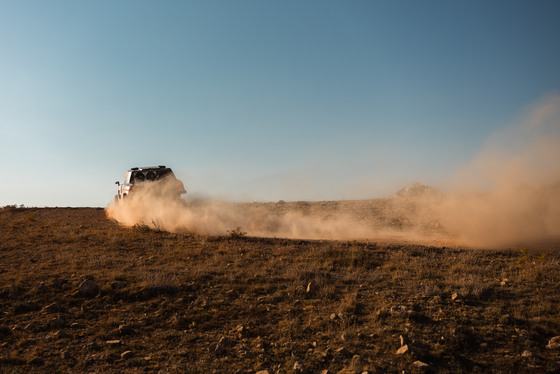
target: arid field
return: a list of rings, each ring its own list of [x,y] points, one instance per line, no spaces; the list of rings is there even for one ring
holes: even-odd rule
[[[131,373],[341,373],[560,373],[560,333],[560,254],[557,243],[484,249],[466,247],[432,221],[423,221],[417,236],[401,236],[397,233],[413,224],[400,213],[390,217],[382,208],[394,202],[380,199],[375,201],[266,203],[256,205],[279,217],[296,210],[301,216],[328,217],[342,212],[389,232],[375,239],[346,240],[296,239],[252,234],[244,225],[232,226],[223,234],[206,234],[177,230],[167,231],[156,221],[124,226],[109,218],[103,208],[0,208],[0,373],[50,372]]]

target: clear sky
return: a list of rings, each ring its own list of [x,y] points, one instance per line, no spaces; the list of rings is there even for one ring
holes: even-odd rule
[[[544,96],[560,92],[560,0],[496,1],[328,1],[122,1],[0,0],[0,158],[5,169],[0,178],[0,206],[11,204],[31,206],[105,206],[115,194],[115,184],[129,167],[162,164],[172,167],[191,195],[249,201],[354,199],[389,196],[416,181],[436,186],[475,155],[490,134],[514,121],[527,106]]]

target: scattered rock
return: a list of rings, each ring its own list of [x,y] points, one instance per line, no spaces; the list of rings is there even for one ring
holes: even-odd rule
[[[429,365],[421,361],[417,360],[418,361],[414,361],[413,364],[416,367],[425,369],[429,367]]]
[[[235,332],[241,335],[243,335],[247,332],[247,328],[241,324],[236,327]]]
[[[545,346],[549,349],[556,349],[560,348],[560,336],[556,336],[552,338],[551,338],[547,346]]]
[[[85,279],[78,287],[78,292],[81,296],[88,297],[96,297],[99,292],[99,286],[94,282],[88,279]]]
[[[407,344],[406,344],[402,346],[397,350],[396,354],[398,355],[401,355],[405,353],[409,350],[409,348]]]
[[[296,374],[304,374],[308,372],[306,367],[302,362],[298,361],[294,363],[293,369]]]
[[[121,358],[125,360],[127,360],[133,357],[134,357],[134,355],[132,351],[128,350],[121,353]]]
[[[334,321],[334,319],[335,321],[338,317],[336,313],[332,313],[330,316],[330,320]]]
[[[509,281],[509,279],[505,278],[500,282],[501,287],[502,286],[506,286]]]
[[[456,292],[452,294],[451,299],[453,302],[460,303],[464,302],[464,297],[460,294]]]
[[[316,294],[318,290],[318,286],[316,282],[314,281],[310,281],[307,286],[306,293],[311,296]]]
[[[531,358],[532,356],[532,352],[531,352],[527,350],[525,350],[521,355],[522,357],[527,358]]]

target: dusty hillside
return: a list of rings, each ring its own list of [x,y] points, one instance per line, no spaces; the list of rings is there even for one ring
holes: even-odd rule
[[[104,209],[81,208],[21,209],[7,207],[0,210],[0,372],[219,372],[318,373],[327,370],[331,373],[472,372],[560,372],[560,351],[553,338],[560,335],[560,257],[557,252],[531,248],[487,251],[445,246],[430,246],[390,240],[362,241],[295,240],[247,237],[242,228],[221,236],[163,232],[141,224],[128,229],[106,218]],[[381,200],[367,203],[276,203],[266,208],[277,214],[286,209],[310,210],[306,214],[323,216],[344,208],[377,225],[408,225],[402,218],[379,215],[375,209],[391,202]],[[441,230],[427,222],[426,230]]]

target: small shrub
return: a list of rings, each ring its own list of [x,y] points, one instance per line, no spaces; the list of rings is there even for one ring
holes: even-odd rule
[[[544,263],[547,259],[548,258],[548,254],[547,253],[543,253],[539,255],[529,256],[527,248],[521,248],[520,251],[522,255],[522,257],[518,258],[516,262],[519,268],[522,268],[531,262],[534,263],[537,261]]]
[[[151,225],[145,224],[142,220],[141,222],[134,225],[133,228],[134,230],[138,230],[138,231],[147,233],[150,232],[165,232],[162,227],[160,222],[157,220],[152,220],[152,224]]]
[[[239,225],[237,228],[230,230],[226,231],[229,233],[229,237],[232,238],[241,238],[246,236],[247,234],[247,232],[242,231],[241,227]]]

